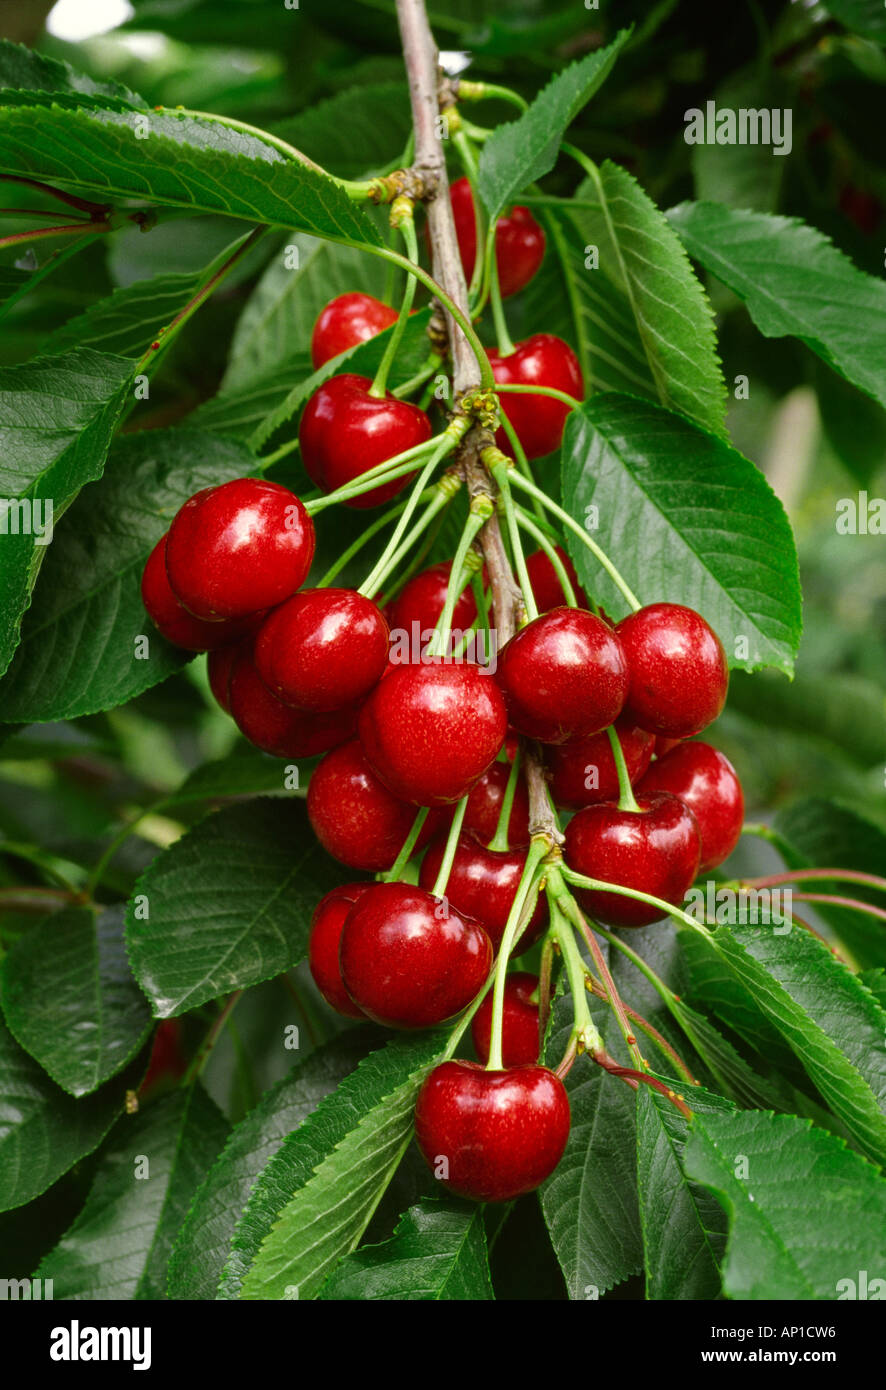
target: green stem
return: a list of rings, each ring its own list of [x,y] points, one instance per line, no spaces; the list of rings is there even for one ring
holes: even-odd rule
[[[481,451],[481,459],[492,474],[499,488],[499,500],[505,516],[515,566],[523,597],[527,617],[530,622],[539,616],[527,567],[518,525],[515,505],[510,486],[510,474],[513,470],[509,469],[506,457],[497,449],[491,447]]]
[[[644,902],[661,909],[662,915],[668,915],[679,921],[707,939],[710,939],[710,933],[706,927],[681,909],[655,896],[617,884],[595,879],[576,873],[564,864],[562,868],[563,877],[571,884],[591,891],[611,893]]]
[[[615,726],[611,724],[606,730],[610,743],[618,777],[619,787],[619,796],[618,809],[622,811],[641,813],[641,809],[635,798],[623,750]]]
[[[426,360],[425,365],[411,379],[394,389],[390,394],[399,399],[406,397],[423,385],[435,372],[441,364],[443,359],[436,353],[432,352]]]
[[[238,989],[228,997],[211,1026],[204,1041],[192,1061],[182,1081],[182,1086],[187,1087],[197,1080],[203,1071],[227,1021],[243,993],[243,989]]]
[[[339,488],[332,492],[305,502],[305,508],[311,516],[339,502],[361,495],[401,476],[414,472],[417,464],[434,450],[435,441],[431,440],[411,448],[363,472],[354,481]]]
[[[459,100],[474,101],[481,101],[485,99],[497,98],[510,103],[525,112],[528,108],[528,103],[520,94],[507,87],[483,81],[460,81],[458,95]]]
[[[439,870],[433,887],[431,891],[433,896],[437,898],[444,898],[454,859],[467,805],[468,797],[464,796],[458,803],[448,833],[446,846]]]
[[[62,236],[80,237],[110,231],[110,225],[91,222],[77,221],[54,226],[32,229],[0,237],[0,249],[40,240],[44,240]]]
[[[548,892],[552,926],[552,938],[559,945],[573,1001],[573,1026],[566,1054],[574,1047],[581,1051],[595,1052],[603,1046],[603,1040],[591,1017],[586,986],[587,968],[577,946],[572,925],[563,912],[553,892]]]
[[[407,279],[398,319],[388,339],[385,351],[369,390],[369,396],[381,399],[385,399],[387,379],[403,336],[413,304],[416,288],[416,279],[410,275]],[[418,258],[418,249],[414,225],[410,208],[409,216],[404,215],[398,225],[405,242],[408,256],[411,262],[416,262]]]
[[[475,192],[478,172],[475,151],[466,136],[460,129],[453,136],[453,142],[471,186],[475,224],[475,258],[468,289],[469,303],[473,303],[482,285],[483,273],[483,259],[480,248],[485,244],[486,229],[482,205]]]
[[[532,385],[515,385],[498,383],[495,388],[498,393],[541,395],[559,400],[567,405],[571,409],[581,408],[582,402],[568,394],[554,388]],[[512,352],[514,348],[512,343],[507,351]],[[504,348],[501,355],[506,355]]]
[[[572,582],[564,565],[554,546],[542,529],[530,519],[522,508],[517,507],[517,522],[538,544],[549,560],[562,587],[567,606],[575,608],[580,607]]]
[[[489,849],[495,851],[507,851],[509,847],[509,837],[508,832],[510,818],[519,777],[522,758],[522,747],[518,745],[510,770],[494,835],[488,845]]]
[[[316,587],[320,588],[329,586],[333,580],[350,561],[378,532],[382,530],[400,515],[407,505],[407,500],[403,500],[374,521],[342,554],[317,583]],[[419,501],[428,501],[435,495],[436,489],[433,485],[420,496]]]
[[[425,654],[429,657],[446,655],[449,647],[452,620],[456,604],[464,586],[462,578],[467,555],[476,537],[494,511],[494,503],[487,494],[479,494],[472,497],[468,516],[451,567],[444,606]]]
[[[393,866],[381,876],[382,881],[393,882],[399,880],[413,852],[415,846],[429,813],[429,807],[422,807],[418,811],[409,833]]]
[[[497,959],[493,992],[492,1025],[487,1070],[501,1070],[503,1066],[502,1055],[502,1030],[504,995],[508,962],[520,929],[523,909],[536,882],[541,863],[548,853],[549,847],[547,840],[540,837],[531,841],[520,882],[508,916]]]

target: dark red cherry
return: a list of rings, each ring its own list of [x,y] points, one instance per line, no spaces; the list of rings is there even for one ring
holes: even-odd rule
[[[504,701],[494,678],[472,663],[433,659],[414,665],[391,666],[364,705],[359,718],[359,736],[373,771],[395,795],[419,805],[439,806],[461,799],[494,760],[503,743],[508,728]]]
[[[606,801],[617,800],[619,796],[619,781],[608,733],[604,730],[591,736],[574,738],[561,745],[546,747],[544,756],[552,795],[557,806],[572,810]],[[615,725],[632,785],[643,775],[651,760],[655,737],[623,717],[619,717]]]
[[[545,551],[539,550],[529,554],[526,558],[526,563],[534,598],[540,614],[549,610],[566,604],[566,595],[552,563]],[[555,549],[572,584],[578,604],[582,607],[589,607],[589,601],[586,593],[580,584],[574,564],[566,553],[559,545]]]
[[[500,946],[507,921],[526,862],[526,852],[522,850],[495,851],[487,848],[470,832],[459,836],[448,882],[442,891],[455,910],[483,923],[496,951]],[[422,863],[418,882],[430,892],[433,888],[445,853],[446,836],[442,834],[430,844]],[[531,919],[512,951],[518,956],[537,940],[547,921],[548,915],[545,895],[539,895]]]
[[[680,744],[683,740],[679,738],[670,738],[660,735],[656,735],[654,739],[655,744],[654,751],[655,758],[661,758]]]
[[[537,1064],[490,1072],[477,1063],[460,1060],[445,1062],[434,1069],[422,1085],[416,1107],[416,1139],[427,1163],[447,1188],[461,1196],[480,1201],[507,1201],[537,1188],[557,1167],[567,1143],[570,1125],[570,1107],[565,1087],[553,1072]]]
[[[138,1090],[139,1098],[143,1097],[165,1082],[168,1087],[182,1078],[187,1070],[188,1058],[183,1046],[181,1018],[171,1018],[160,1021],[154,1036],[147,1071]]]
[[[259,675],[247,645],[245,650],[240,651],[231,669],[228,685],[228,698],[231,716],[244,736],[257,747],[276,756],[288,758],[308,757],[325,752],[352,736],[356,723],[356,710],[352,707],[327,713],[312,713],[294,710],[281,702],[266,686]]]
[[[504,693],[511,725],[522,734],[550,743],[562,743],[572,736],[593,734],[613,723],[622,709],[628,686],[628,670],[618,637],[600,618],[585,610],[560,607],[539,616],[515,634],[500,653],[496,678]]]
[[[470,791],[463,821],[463,830],[473,831],[482,843],[487,843],[495,835],[510,771],[509,763],[495,761],[474,785]],[[524,777],[520,776],[517,783],[508,824],[508,842],[511,849],[525,848],[529,842],[529,808],[528,793]]]
[[[526,206],[513,206],[509,213],[497,220],[495,237],[496,249],[495,253],[501,296],[505,298],[519,291],[535,276],[543,260],[545,249],[545,233]],[[476,222],[472,192],[468,178],[459,178],[449,188],[461,261],[466,279],[470,282],[476,258]]]
[[[372,1020],[392,1027],[417,1028],[433,1027],[460,1012],[474,998],[486,980],[492,964],[492,945],[482,925],[462,916],[444,902],[421,889],[404,883],[372,884],[348,913],[341,934],[339,956],[342,979],[351,998]]]
[[[567,864],[578,873],[653,895],[679,907],[697,874],[701,844],[698,825],[689,807],[681,799],[662,791],[639,798],[640,812],[621,811],[616,803],[601,803],[579,811],[567,825],[564,852]],[[636,899],[604,891],[576,889],[576,895],[592,916],[612,926],[635,927],[649,924],[665,915],[660,909]]]
[[[231,674],[239,654],[237,646],[223,647],[207,655],[207,674],[212,694],[224,712],[230,714],[230,703],[229,690]]]
[[[539,1004],[532,999],[539,987],[539,977],[526,972],[513,972],[506,977],[502,1018],[502,1058],[505,1068],[537,1063],[540,1051],[539,1024]],[[473,1043],[481,1062],[486,1064],[489,1057],[493,1009],[493,990],[490,989],[474,1017],[471,1028]]]
[[[295,708],[318,712],[330,711],[362,700],[379,680],[388,660],[388,627],[378,607],[371,600],[351,589],[324,588],[303,590],[275,609],[262,626],[255,641],[255,662],[262,679],[281,700]]]
[[[579,400],[583,399],[584,389],[578,359],[567,343],[552,334],[539,333],[517,344],[514,353],[503,356],[491,350],[488,354],[495,380],[502,384],[546,387],[559,390]],[[559,448],[569,407],[555,398],[540,395],[503,393],[500,399],[501,408],[511,422],[528,458],[533,459],[548,454]],[[510,445],[504,430],[498,429],[495,442],[502,451],[510,455]]]
[[[371,379],[353,374],[340,374],[332,377],[318,388],[306,405],[301,418],[299,437],[302,461],[310,477],[327,494],[358,479],[363,473],[402,452],[429,440],[432,432],[429,417],[414,404],[396,399],[389,392],[383,399],[370,396]],[[345,505],[362,509],[376,506],[392,498],[415,477],[410,473],[347,501]]]
[[[637,793],[644,796],[656,792],[669,792],[683,800],[696,816],[701,840],[701,856],[698,873],[704,873],[720,864],[732,853],[740,838],[744,816],[744,800],[740,782],[731,763],[724,754],[704,742],[681,743],[653,763],[638,785]]]
[[[416,818],[416,807],[395,797],[374,775],[358,739],[354,739],[328,753],[312,774],[307,795],[307,812],[317,838],[333,857],[352,868],[375,872],[392,868]],[[439,825],[439,813],[431,812],[424,824],[416,848],[424,847]]]
[[[353,906],[371,885],[367,883],[358,882],[337,887],[326,894],[317,905],[312,916],[308,950],[309,967],[317,988],[333,1009],[349,1018],[364,1018],[363,1012],[348,995],[342,982],[339,961],[339,944],[344,921]]]
[[[389,624],[395,636],[405,632],[411,645],[414,639],[419,650],[435,627],[445,603],[452,562],[443,562],[420,572],[411,579],[390,605]],[[470,628],[477,616],[477,609],[470,584],[459,594],[453,613],[452,628],[465,632]]]
[[[630,681],[626,710],[637,723],[657,734],[675,738],[691,737],[718,717],[726,700],[729,675],[725,652],[719,638],[700,614],[682,605],[659,603],[645,607],[623,619],[617,626],[629,667]]]
[[[207,652],[235,644],[249,629],[249,620],[245,618],[211,622],[195,617],[183,607],[170,587],[166,569],[166,557],[167,535],[164,535],[153,549],[146,563],[141,580],[142,601],[153,624],[167,641],[184,649],[197,652]]]
[[[348,349],[370,339],[392,325],[398,319],[398,311],[382,303],[368,294],[360,292],[349,292],[337,296],[321,310],[313,329],[311,341],[311,358],[315,370]]]

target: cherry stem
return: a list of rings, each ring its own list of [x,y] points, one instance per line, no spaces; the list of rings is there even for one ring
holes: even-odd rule
[[[864,913],[886,922],[886,910],[874,906],[860,900],[842,896],[816,893],[794,893],[792,897],[794,902],[803,902],[818,903]]]
[[[494,510],[494,504],[491,497],[478,494],[471,499],[468,518],[463,530],[452,564],[449,577],[445,602],[433,634],[425,652],[428,657],[447,655],[450,642],[452,620],[456,604],[464,586],[463,572],[467,555],[476,537]]]
[[[380,876],[381,882],[395,882],[399,880],[412,854],[425,822],[429,813],[429,807],[421,807],[418,811],[408,835],[395,862],[391,868]]]
[[[370,397],[385,399],[387,379],[410,316],[417,285],[415,278],[410,275],[406,280],[403,298],[397,321],[388,339],[383,356],[369,390]],[[392,224],[397,226],[403,237],[410,262],[418,261],[418,249],[413,218],[412,201],[404,197],[395,199],[391,213]]]
[[[500,356],[505,357],[512,355],[516,349],[510,334],[504,312],[500,287],[497,257],[495,253],[495,231],[494,226],[487,238],[485,261],[487,269],[487,278],[484,284],[484,290],[487,284],[497,343]]]
[[[511,462],[495,445],[481,450],[481,460],[493,477],[499,488],[500,500],[505,517],[515,566],[518,576],[527,618],[530,622],[539,616],[527,567],[518,525],[516,509],[510,486],[509,473],[513,471]]]
[[[505,985],[509,958],[522,927],[523,910],[537,881],[541,864],[548,852],[548,846],[542,839],[531,841],[524,865],[523,872],[508,917],[502,937],[495,969],[489,1059],[487,1065],[487,1070],[501,1070],[503,1065],[502,1056],[502,1028]]]
[[[348,547],[317,583],[317,588],[330,586],[331,582],[349,562],[378,532],[382,530],[400,515],[408,504],[405,499],[378,518]],[[425,490],[419,498],[419,502],[427,502],[436,495],[437,487],[433,485]]]
[[[764,888],[808,880],[843,881],[868,886],[886,892],[886,878],[860,871],[835,868],[818,868],[793,870],[773,875],[745,880],[746,887]]]
[[[566,972],[573,1004],[573,1025],[566,1054],[563,1061],[567,1060],[572,1048],[576,1053],[588,1051],[593,1052],[603,1046],[603,1040],[592,1018],[588,1001],[586,981],[586,966],[577,945],[572,924],[563,911],[558,900],[555,881],[549,878],[546,887],[551,917],[551,937],[560,950]]]
[[[645,1084],[658,1091],[671,1101],[687,1120],[691,1120],[692,1112],[683,1097],[677,1093],[663,1081],[645,1072],[623,1067],[604,1050],[592,1054],[594,1061],[609,1073],[626,1081],[634,1089],[638,1089],[640,1083]]]
[[[468,798],[466,794],[458,803],[449,829],[447,840],[441,864],[432,889],[432,895],[440,900],[444,897],[456,851],[466,810]]]
[[[643,1031],[665,1056],[671,1060],[687,1081],[694,1085],[700,1084],[674,1048],[653,1024],[624,1002],[623,1005],[626,1015]],[[589,976],[590,987],[595,996],[605,1001],[607,1000],[606,991],[600,983]]]
[[[542,947],[539,971],[539,983],[538,987],[539,1005],[539,1055],[541,1055],[551,1012],[551,995],[552,973],[555,944],[552,934],[548,930]]]
[[[500,409],[499,418],[499,426],[505,433],[516,466],[530,482],[535,482],[531,467],[519,438],[510,419],[504,411]],[[542,522],[546,521],[544,509],[536,498],[531,498],[531,505],[536,517]]]
[[[507,851],[509,847],[509,823],[516,791],[519,779],[522,756],[522,747],[518,744],[510,769],[494,834],[487,847],[494,851]]]
[[[617,884],[591,878],[577,873],[564,864],[562,870],[564,878],[571,884],[593,891],[611,893],[632,898],[644,902],[661,909],[662,915],[668,915],[688,926],[709,940],[711,935],[707,927],[675,905],[655,896]]]
[[[475,226],[475,260],[468,289],[469,303],[473,304],[482,284],[483,270],[483,258],[478,252],[485,242],[486,228],[482,205],[475,189],[478,173],[476,156],[470,141],[460,129],[453,133],[453,143],[471,187]]]
[[[29,187],[56,199],[89,215],[94,221],[104,221],[112,210],[111,205],[99,204],[89,201],[41,181],[26,176],[5,173],[0,175],[0,181],[10,182]]]
[[[618,809],[623,812],[643,813],[635,798],[624,754],[617,731],[611,724],[606,731],[610,743],[618,777],[619,787],[619,796]]]
[[[194,1083],[202,1073],[232,1012],[243,993],[243,989],[239,989],[229,995],[209,1029],[206,1037],[195,1055],[182,1080],[182,1086],[186,1087]]]
[[[522,385],[497,383],[495,390],[500,393],[541,395],[559,400],[567,405],[572,410],[581,408],[582,402],[571,396],[555,388],[546,387],[535,385]],[[512,344],[511,351],[515,350]]]
[[[329,493],[305,502],[306,509],[311,516],[331,506],[364,494],[397,478],[414,472],[418,465],[434,447],[434,441],[430,440],[404,451],[360,474],[357,479]]]
[[[510,103],[525,112],[528,108],[528,103],[520,94],[506,87],[482,81],[463,81],[459,82],[457,93],[459,100],[472,101],[481,101],[485,99],[497,98]]]
[[[523,509],[517,506],[517,522],[537,543],[546,555],[552,566],[563,590],[566,604],[574,609],[580,606],[572,582],[564,565],[554,546],[540,527],[529,518]]]
[[[108,224],[80,221],[74,221],[59,225],[27,230],[0,238],[0,249],[34,241],[66,236],[81,237],[111,230]]]
[[[431,352],[422,368],[410,379],[392,390],[390,394],[399,399],[409,396],[427,381],[442,364],[443,360],[437,352]]]

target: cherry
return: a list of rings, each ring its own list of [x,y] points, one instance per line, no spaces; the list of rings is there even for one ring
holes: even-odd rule
[[[502,1057],[505,1068],[537,1063],[540,1050],[539,1023],[539,1005],[531,999],[539,985],[538,977],[528,972],[513,972],[506,977],[503,1002],[502,1027]],[[474,1017],[471,1027],[473,1043],[479,1057],[484,1064],[488,1061],[492,1031],[493,993],[490,989]]]
[[[655,896],[679,906],[697,874],[701,846],[699,828],[692,811],[682,800],[666,792],[656,792],[638,799],[640,812],[621,811],[616,803],[603,803],[580,810],[567,825],[564,853],[567,864],[576,872]],[[636,899],[604,891],[576,889],[576,895],[591,915],[610,925],[628,927],[644,926],[663,917],[662,910]]]
[[[327,751],[352,736],[355,728],[356,714],[352,707],[327,713],[311,713],[295,710],[283,704],[267,687],[261,679],[249,649],[251,644],[245,644],[245,650],[241,649],[233,663],[228,682],[228,700],[232,717],[243,735],[257,747],[276,756],[290,758],[308,757]]]
[[[363,1012],[348,995],[342,982],[339,961],[339,942],[344,921],[353,905],[371,887],[369,883],[358,882],[337,887],[326,894],[317,905],[312,916],[308,952],[309,967],[317,988],[333,1009],[349,1018],[364,1018]]]
[[[496,678],[505,695],[511,725],[521,733],[551,743],[561,743],[579,734],[590,735],[610,725],[622,710],[628,687],[628,669],[618,636],[599,618],[585,610],[557,607],[541,615],[515,634],[500,653]]]
[[[323,588],[304,590],[275,609],[262,626],[255,642],[255,663],[264,682],[284,702],[299,709],[320,712],[337,709],[363,699],[381,677],[387,663],[388,627],[378,607],[369,599],[351,589]]]
[[[213,651],[235,643],[249,628],[248,619],[240,619],[211,622],[195,617],[184,608],[170,587],[165,564],[167,538],[164,534],[151,552],[144,569],[141,582],[141,593],[143,604],[154,625],[165,639],[178,647],[195,652]]]
[[[398,311],[363,292],[348,292],[336,297],[322,309],[314,325],[310,347],[312,363],[315,370],[348,349],[372,338],[397,321]]]
[[[654,754],[656,758],[661,758],[683,741],[679,738],[670,738],[656,734],[655,741]]]
[[[492,350],[488,354],[495,380],[502,384],[546,387],[560,390],[581,401],[584,391],[580,367],[574,352],[563,340],[551,334],[538,333],[517,344],[513,352],[504,357]],[[538,394],[504,394],[500,398],[501,408],[510,421],[528,458],[533,459],[549,454],[559,447],[569,407],[557,399]],[[504,453],[511,454],[510,445],[504,430],[498,429],[495,442]]]
[[[462,827],[466,831],[473,831],[480,842],[487,843],[495,835],[510,771],[508,763],[498,761],[493,763],[474,785],[469,793]],[[529,844],[529,808],[528,793],[525,780],[518,776],[507,832],[509,847],[513,849],[523,848]]]
[[[183,1077],[187,1069],[188,1060],[183,1050],[181,1020],[176,1018],[161,1020],[154,1036],[147,1071],[138,1091],[141,1098],[162,1082],[176,1082]]]
[[[375,872],[391,868],[400,852],[417,815],[415,807],[395,797],[374,775],[358,739],[353,739],[327,754],[311,776],[307,796],[307,812],[314,831],[324,848],[336,859],[352,868]],[[439,826],[439,813],[430,812],[415,847],[422,848]]]
[[[685,606],[669,603],[657,603],[643,608],[622,620],[615,629],[622,641],[630,672],[630,682],[626,710],[637,723],[654,733],[674,738],[693,736],[717,718],[725,703],[729,676],[726,655],[718,637],[699,613]]]
[[[351,998],[372,1020],[392,1027],[423,1028],[437,1025],[459,1013],[475,997],[488,976],[492,962],[492,945],[482,925],[453,911],[446,903],[419,888],[403,883],[380,883],[371,885],[350,910],[342,928],[339,955],[342,979]]]
[[[305,580],[315,552],[314,526],[299,498],[282,485],[254,478],[243,478],[199,491],[180,508],[168,532],[166,564],[169,583],[177,599],[195,616],[208,620],[240,618],[279,603],[295,592]]]
[[[492,1072],[475,1063],[458,1059],[438,1065],[421,1085],[416,1108],[416,1139],[428,1165],[453,1193],[479,1201],[507,1201],[535,1189],[555,1170],[565,1149],[570,1127],[570,1107],[564,1085],[554,1073],[541,1065],[527,1065]]]
[[[207,657],[207,674],[212,694],[224,712],[230,714],[230,705],[229,690],[231,673],[239,654],[238,646],[228,646],[210,652]]]
[[[558,746],[549,745],[545,750],[545,759],[551,791],[556,805],[566,809],[578,809],[600,802],[617,800],[619,795],[618,775],[608,733],[604,730],[593,735],[576,737]],[[615,729],[622,747],[630,780],[632,785],[643,775],[651,760],[656,737],[621,716],[615,723]]]
[[[299,437],[302,461],[312,480],[327,494],[359,478],[363,473],[402,452],[430,439],[432,431],[429,417],[417,406],[386,393],[382,399],[370,395],[371,379],[354,374],[340,374],[332,377],[318,388],[306,405],[300,422]],[[344,505],[361,509],[377,506],[393,497],[412,480],[413,475],[405,475],[348,501]]]
[[[514,206],[508,215],[502,217],[496,222],[495,251],[501,297],[505,298],[519,291],[535,276],[543,260],[545,249],[545,233],[526,206]],[[472,191],[468,179],[464,177],[455,181],[449,189],[460,255],[466,279],[470,282],[476,258],[476,221]]]
[[[544,549],[530,553],[526,558],[526,563],[532,590],[538,610],[542,613],[566,603],[566,595],[552,563]],[[560,546],[554,546],[555,550],[563,565],[572,584],[578,604],[582,607],[590,607],[587,595],[579,582],[575,567],[570,558]]]
[[[526,862],[526,850],[499,851],[488,849],[470,832],[459,836],[447,886],[442,890],[455,911],[482,922],[496,950],[500,946],[510,910],[515,898]],[[444,856],[447,836],[442,833],[429,847],[421,865],[419,883],[430,892],[433,888]],[[547,922],[547,909],[545,897],[540,894],[531,918],[514,948],[514,955],[522,954],[537,939]]]
[[[444,607],[452,562],[443,562],[422,571],[409,580],[390,607],[389,621],[392,631],[406,633],[412,642],[413,634],[417,634],[417,646],[422,645],[423,634],[433,630]],[[468,585],[457,598],[451,626],[454,630],[467,631],[478,616],[472,588]]]
[[[494,679],[473,663],[432,658],[420,664],[392,666],[364,704],[359,720],[359,733],[368,761],[381,781],[397,796],[420,805],[442,805],[459,800],[493,762],[508,732],[504,700]]]
[[[639,783],[638,794],[645,795],[656,792],[668,792],[679,797],[696,816],[701,840],[701,857],[698,873],[704,873],[722,863],[733,851],[740,837],[744,816],[744,800],[740,782],[730,761],[721,752],[702,742],[681,743],[654,762]]]

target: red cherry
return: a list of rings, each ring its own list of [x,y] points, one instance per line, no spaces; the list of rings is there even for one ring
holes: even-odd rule
[[[353,707],[326,713],[311,713],[295,710],[283,704],[266,686],[259,675],[249,650],[249,644],[238,655],[232,666],[228,686],[228,698],[231,716],[244,736],[257,747],[276,756],[288,758],[310,757],[327,751],[350,737],[355,729],[356,713]]]
[[[701,857],[698,873],[704,873],[720,864],[732,853],[740,838],[744,815],[744,800],[740,782],[730,761],[721,752],[703,742],[679,743],[668,753],[654,762],[639,783],[638,794],[644,796],[657,792],[668,792],[680,798],[696,816],[701,840]]]
[[[314,325],[311,341],[311,359],[315,370],[348,349],[370,339],[392,325],[398,319],[398,311],[363,292],[349,292],[336,297],[322,309]]]
[[[493,763],[474,785],[470,791],[463,821],[463,830],[473,831],[482,843],[487,843],[495,834],[506,788],[509,780],[510,768],[507,763],[497,761]],[[529,808],[528,793],[525,781],[521,775],[517,782],[508,827],[508,842],[511,849],[523,848],[529,844]]]
[[[483,923],[496,951],[500,946],[510,910],[514,900],[526,862],[526,850],[495,851],[488,849],[472,833],[459,835],[454,859],[444,894],[456,911]],[[430,892],[433,888],[445,853],[446,835],[440,835],[429,847],[421,865],[419,883]],[[548,914],[545,896],[539,895],[531,918],[514,948],[514,954],[519,955],[537,940],[547,921]]]
[[[433,1027],[460,1012],[474,998],[486,980],[492,964],[492,945],[482,925],[458,914],[424,890],[402,883],[373,884],[348,913],[341,934],[339,956],[342,978],[350,996],[372,1020],[389,1026],[408,1028]]]
[[[389,621],[392,632],[407,634],[411,648],[413,641],[418,650],[430,639],[424,636],[433,630],[444,607],[452,565],[451,561],[435,565],[415,575],[391,604]],[[451,628],[464,632],[469,629],[477,617],[477,609],[471,587],[467,586],[457,598]]]
[[[143,604],[154,625],[166,640],[183,649],[199,652],[212,651],[235,643],[249,628],[248,620],[244,619],[210,622],[195,617],[184,608],[171,589],[166,570],[167,533],[157,543],[146,562],[141,581],[141,593]]]
[[[678,746],[683,740],[679,738],[670,738],[659,735],[654,738],[654,754],[656,758],[662,758],[674,748]]]
[[[306,577],[313,558],[315,543],[314,526],[299,498],[285,487],[259,479],[243,478],[199,491],[180,508],[169,529],[166,556],[167,575],[174,594],[191,613],[206,620],[240,618],[277,604],[297,590]]]
[[[209,653],[207,657],[207,674],[211,691],[217,702],[224,712],[230,714],[230,703],[229,690],[231,673],[239,654],[237,646],[229,646]]]
[[[628,686],[628,670],[618,637],[602,620],[586,610],[559,607],[542,614],[514,635],[500,653],[496,678],[505,695],[511,725],[521,733],[551,743],[561,743],[574,736],[593,734],[613,723],[624,703]]]
[[[514,206],[508,215],[499,218],[496,224],[496,260],[501,296],[505,298],[519,291],[535,276],[543,260],[545,249],[545,233],[526,206]],[[476,258],[476,223],[472,191],[467,178],[459,178],[449,188],[461,261],[466,279],[470,282]]]
[[[274,610],[261,627],[255,643],[255,662],[262,679],[281,700],[295,708],[319,712],[334,710],[363,699],[381,677],[387,663],[388,627],[378,607],[369,599],[351,589],[324,588],[304,590]]]
[[[683,738],[696,734],[717,718],[725,704],[729,675],[725,653],[718,637],[699,613],[682,605],[659,603],[645,607],[623,619],[616,627],[629,665],[630,681],[626,711],[638,724],[654,733],[670,737]]]
[[[434,1069],[422,1085],[416,1107],[416,1139],[428,1165],[452,1192],[479,1201],[507,1201],[535,1189],[556,1169],[570,1133],[570,1106],[564,1086],[554,1073],[540,1065],[525,1065],[502,1071],[488,1071],[476,1063],[461,1060],[445,1062]]]
[[[619,795],[619,781],[608,733],[604,730],[591,736],[574,738],[561,745],[545,747],[545,759],[552,795],[557,806],[567,809],[576,809],[606,801],[617,800]],[[655,737],[621,716],[615,723],[632,785],[643,775],[651,760]]]
[[[699,829],[693,813],[683,801],[663,791],[639,798],[640,812],[621,811],[615,803],[603,803],[580,810],[567,825],[564,852],[567,864],[578,873],[652,895],[679,906],[697,874],[701,846]],[[664,912],[639,900],[603,891],[576,889],[576,895],[591,915],[610,925],[628,927],[643,926],[660,919]]]
[[[505,702],[494,679],[473,663],[433,659],[414,665],[391,666],[364,705],[359,718],[359,735],[369,762],[378,777],[397,796],[420,805],[443,805],[461,799],[494,760],[504,741],[507,729]]]
[[[139,1088],[139,1095],[143,1096],[163,1081],[177,1081],[186,1073],[188,1060],[182,1051],[181,1020],[176,1018],[161,1021],[154,1035],[147,1071]]]
[[[333,1009],[349,1018],[364,1018],[363,1012],[348,995],[342,982],[339,963],[339,944],[344,921],[353,905],[369,888],[371,884],[359,882],[341,886],[330,891],[320,900],[312,915],[308,952],[309,967],[317,988]]]
[[[532,590],[539,613],[543,613],[553,608],[565,605],[566,595],[552,563],[545,551],[538,550],[525,557]],[[556,552],[561,561],[572,584],[578,604],[585,608],[589,606],[589,601],[586,593],[580,585],[575,567],[570,558],[560,546],[554,546]]]
[[[539,1025],[539,1004],[532,1001],[532,995],[538,990],[539,980],[537,976],[524,972],[513,972],[506,977],[502,1012],[502,1057],[505,1068],[537,1063],[540,1050]],[[492,1029],[493,993],[490,989],[474,1017],[471,1028],[474,1046],[480,1059],[484,1064],[488,1061]]]
[[[559,390],[579,400],[583,399],[584,389],[578,359],[567,343],[553,335],[540,332],[517,344],[514,353],[503,356],[492,350],[488,354],[495,380],[502,384],[546,387]],[[555,398],[532,394],[504,394],[500,398],[501,408],[510,421],[529,459],[541,457],[559,448],[569,407]],[[503,452],[510,454],[510,444],[503,429],[498,429],[495,441]]]
[[[354,739],[328,753],[312,774],[307,795],[307,812],[317,838],[333,857],[352,868],[376,872],[391,868],[400,852],[417,815],[415,806],[396,798],[374,775],[358,739]],[[433,812],[427,817],[417,842],[416,849],[426,845],[439,824],[439,814]]]
[[[327,494],[359,478],[363,473],[402,452],[430,439],[432,431],[429,417],[414,404],[397,399],[388,392],[383,399],[369,395],[371,379],[353,374],[340,374],[332,377],[318,388],[308,402],[302,415],[299,434],[302,461],[312,480]],[[398,494],[415,477],[411,473],[347,501],[345,505],[361,509],[377,506]]]

